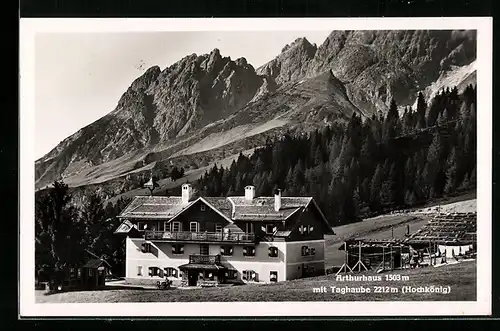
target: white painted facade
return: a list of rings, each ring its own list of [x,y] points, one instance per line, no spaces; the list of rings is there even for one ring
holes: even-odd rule
[[[244,270],[253,270],[256,274],[256,282],[263,283],[271,283],[271,272],[277,273],[277,281],[289,280],[303,277],[303,268],[313,268],[317,272],[324,272],[324,262],[325,240],[313,240],[309,241],[286,242],[282,241],[268,242],[260,242],[255,246],[255,256],[243,256],[244,245],[232,245],[233,251],[231,256],[221,255],[221,264],[227,267],[238,271],[237,280],[242,280],[242,274]],[[128,238],[126,240],[126,278],[137,280],[161,280],[160,276],[149,276],[149,267],[165,268],[169,267],[177,269],[177,277],[173,277],[180,281],[180,271],[178,267],[189,262],[189,255],[200,255],[200,243],[168,243],[156,241],[151,241],[151,252],[142,252],[141,248],[145,240],[141,238]],[[209,255],[221,254],[221,244],[209,244]],[[172,254],[172,244],[183,244],[184,250],[182,254]],[[276,247],[278,251],[278,257],[269,257],[269,247]],[[302,255],[303,246],[306,246],[309,250],[314,249],[314,255]]]

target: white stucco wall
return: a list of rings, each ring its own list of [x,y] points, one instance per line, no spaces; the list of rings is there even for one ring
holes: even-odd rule
[[[143,253],[141,250],[141,244],[146,240],[126,238],[126,278],[149,279],[160,279],[160,277],[149,277],[149,267],[157,267],[161,268],[172,267],[177,269],[181,265],[189,263],[189,255],[200,254],[200,244],[184,243],[184,253],[181,255],[172,254],[172,243],[152,242],[152,248],[150,253]],[[255,256],[243,256],[243,245],[233,245],[233,256],[221,256],[221,263],[230,268],[238,270],[238,279],[241,280],[243,270],[252,270],[256,272],[258,282],[270,282],[270,271],[278,271],[278,281],[285,280],[285,242],[262,242],[255,246]],[[209,244],[209,255],[214,255],[221,254],[221,245],[217,244]],[[278,248],[278,257],[274,258],[268,256],[270,246],[274,246]],[[138,275],[138,266],[142,266],[143,273],[142,276]]]

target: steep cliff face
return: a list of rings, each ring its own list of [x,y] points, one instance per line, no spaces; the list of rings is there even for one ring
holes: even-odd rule
[[[120,99],[115,109],[107,115],[73,134],[36,162],[37,188],[49,184],[56,178],[107,172],[106,178],[122,175],[141,166],[179,154],[203,140],[203,150],[207,150],[212,141],[232,141],[248,138],[250,134],[265,134],[277,126],[313,128],[316,124],[348,119],[354,112],[367,116],[380,111],[386,111],[393,97],[400,106],[413,104],[420,90],[429,98],[439,89],[450,84],[461,86],[475,81],[476,31],[398,31],[333,31],[319,48],[302,37],[284,47],[277,57],[256,69],[243,58],[233,60],[220,54],[218,49],[203,55],[191,54],[163,70],[155,65],[134,81]],[[231,137],[233,131],[247,133]],[[224,134],[232,139],[216,137]],[[123,166],[125,161],[131,164],[128,168]]]
[[[443,73],[457,66],[469,65],[476,58],[476,31],[426,30],[410,31],[401,30],[391,31],[379,31],[333,31],[318,49],[304,39],[299,39],[286,48],[274,59],[258,69],[258,73],[269,76],[278,86],[286,82],[314,77],[329,70],[345,84],[352,102],[359,108],[368,112],[385,111],[393,98],[401,105],[413,104],[417,93],[439,78]]]
[[[248,103],[254,96],[265,80],[256,74],[255,70],[243,57],[233,61],[228,57],[222,57],[218,49],[214,49],[211,53],[199,56],[194,54],[186,57],[162,71],[157,66],[150,68],[140,77],[134,81],[120,99],[115,109],[109,114],[82,129],[62,142],[53,150],[36,162],[36,176],[38,181],[49,182],[59,175],[63,175],[112,160],[121,156],[158,143],[164,143],[179,136],[192,132],[212,122],[228,116]]]

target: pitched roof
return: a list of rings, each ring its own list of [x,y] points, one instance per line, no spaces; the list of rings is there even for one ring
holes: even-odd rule
[[[109,264],[103,260],[99,259],[90,259],[84,266],[84,268],[97,268],[104,264]]]
[[[285,220],[295,212],[301,208],[307,206],[312,199],[311,197],[281,197],[281,206],[278,212],[274,208],[275,197],[258,197],[251,200],[247,200],[243,197],[227,197],[234,204],[234,213],[232,218],[235,220],[256,220],[261,221],[272,220],[281,221]]]
[[[192,206],[197,201],[203,201],[224,217],[230,222],[234,220],[239,221],[249,220],[254,221],[285,221],[298,211],[303,210],[312,202],[319,211],[325,223],[331,228],[326,219],[312,197],[281,197],[281,206],[278,212],[274,210],[275,197],[258,197],[248,201],[244,196],[220,197],[203,197],[193,200],[188,204],[182,204],[182,197],[144,196],[136,196],[132,202],[124,209],[118,217],[123,218],[139,218],[171,220],[181,214]]]
[[[223,214],[228,218],[231,218],[232,209],[232,205],[230,201],[227,198],[223,197],[203,197],[203,199],[209,203],[212,206]]]
[[[118,217],[123,218],[155,218],[168,219],[181,211],[186,205],[182,204],[182,197],[147,196],[136,196],[132,202],[122,211]]]

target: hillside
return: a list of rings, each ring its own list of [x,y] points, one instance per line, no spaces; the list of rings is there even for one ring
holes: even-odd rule
[[[393,97],[400,106],[414,104],[418,91],[424,91],[429,99],[442,87],[452,84],[460,87],[475,81],[475,32],[471,31],[335,31],[318,47],[301,38],[286,46],[276,58],[256,69],[243,58],[233,60],[220,54],[218,49],[202,55],[191,54],[163,70],[156,66],[150,68],[133,82],[110,113],[73,134],[36,162],[36,188],[41,189],[61,177],[72,187],[105,182],[135,171],[148,171],[156,162],[173,161],[180,157],[197,153],[210,163],[264,143],[268,137],[274,137],[288,130],[309,131],[336,121],[347,121],[354,112],[365,118],[378,111],[386,112]]]

